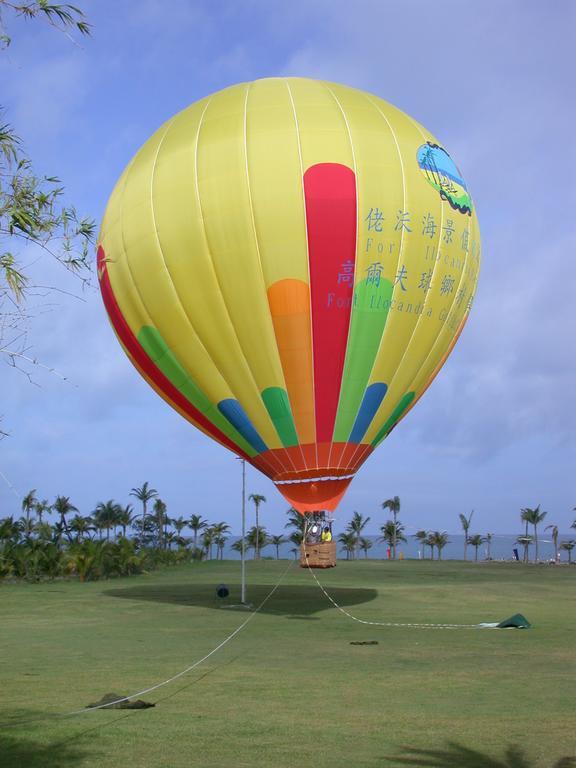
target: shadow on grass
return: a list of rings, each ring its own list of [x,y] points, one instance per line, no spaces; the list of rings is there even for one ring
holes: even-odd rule
[[[43,743],[4,734],[0,734],[0,767],[5,768],[69,768],[73,766],[80,766],[90,754],[77,745],[64,742],[52,743]]]
[[[48,744],[36,742],[27,737],[26,731],[30,726],[49,723],[55,716],[42,714],[34,711],[21,710],[9,715],[0,714],[0,728],[22,729],[20,738],[0,732],[0,768],[71,768],[75,766],[81,766],[89,756],[93,761],[95,756],[93,750],[89,752],[78,746],[75,742],[85,741],[89,734],[93,735],[103,728],[109,728],[122,720],[139,715],[144,710],[129,710],[112,719],[109,718],[110,710],[100,710],[97,715],[89,720],[90,726],[61,741],[52,742]],[[222,668],[234,663],[240,656],[236,656],[224,663],[203,672],[190,681],[169,692],[156,700],[156,704],[160,704],[199,683]],[[98,715],[105,717],[102,721]]]
[[[216,609],[240,603],[240,584],[227,584],[231,595],[223,601],[216,596],[216,585],[196,584],[187,583],[171,585],[145,585],[105,590],[104,595],[126,599],[166,603]],[[312,614],[334,608],[331,604],[315,585],[291,585],[284,587],[280,587],[269,601],[261,608],[262,613],[284,616],[292,618],[313,618]],[[348,607],[366,603],[376,598],[377,594],[376,590],[363,588],[345,588],[331,587],[330,593],[336,602],[343,607]],[[247,590],[249,602],[257,607],[271,591],[271,584],[249,584]]]
[[[536,768],[536,762],[527,756],[524,751],[517,745],[511,745],[506,748],[502,757],[494,757],[488,754],[464,746],[454,742],[448,742],[445,748],[439,749],[422,749],[411,747],[403,747],[401,753],[395,756],[387,756],[383,759],[390,765],[408,765],[435,768]],[[550,764],[550,768],[576,768],[576,758],[567,756],[561,758]]]

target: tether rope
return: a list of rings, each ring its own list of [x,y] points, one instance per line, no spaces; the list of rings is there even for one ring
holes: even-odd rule
[[[247,625],[264,606],[276,591],[295,561],[291,561],[276,584],[253,612],[230,634],[214,648],[200,659],[166,680],[139,691],[103,704],[83,708],[65,713],[56,713],[43,715],[30,719],[18,721],[11,723],[0,723],[0,729],[6,729],[46,719],[62,719],[77,716],[102,709],[111,707],[122,702],[150,693],[171,683],[187,674],[202,664],[221,649],[243,630]]]
[[[382,622],[365,620],[354,616],[337,603],[335,599],[331,596],[320,582],[314,571],[306,559],[306,564],[316,583],[325,596],[332,604],[336,608],[347,617],[361,624],[365,625],[387,627],[406,627],[422,629],[461,629],[482,628],[479,624],[421,623]]]
[[[23,498],[18,492],[16,488],[15,487],[1,470],[0,471],[0,475],[8,487],[13,493],[19,501]]]

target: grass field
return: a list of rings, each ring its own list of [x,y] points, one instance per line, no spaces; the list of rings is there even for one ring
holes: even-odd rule
[[[444,748],[449,741],[496,757],[513,744],[522,746],[534,766],[551,766],[558,758],[576,754],[575,720],[576,710],[576,568],[497,563],[406,561],[343,562],[318,576],[341,605],[358,617],[379,621],[472,623],[499,620],[520,611],[534,624],[532,630],[424,629],[361,626],[332,608],[309,574],[294,565],[271,600],[228,645],[187,676],[144,697],[157,707],[141,711],[97,711],[74,718],[45,720],[0,730],[0,768],[118,768],[172,768],[245,766],[334,768],[395,765],[387,757],[407,754],[407,748]],[[223,581],[233,587],[233,602],[238,601],[239,562],[196,564],[142,576],[94,583],[60,582],[0,586],[0,724],[78,709],[110,692],[130,694],[167,678],[209,652],[246,618],[246,613],[218,606],[214,588]],[[287,568],[287,561],[248,563],[249,600],[258,605]],[[364,640],[378,640],[378,645],[350,645]]]

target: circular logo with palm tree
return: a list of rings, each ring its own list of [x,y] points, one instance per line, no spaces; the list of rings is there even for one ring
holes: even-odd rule
[[[452,208],[463,214],[471,215],[473,205],[465,183],[457,167],[448,153],[439,145],[428,142],[418,148],[417,158],[420,169],[426,179],[439,193],[441,198],[449,203]]]

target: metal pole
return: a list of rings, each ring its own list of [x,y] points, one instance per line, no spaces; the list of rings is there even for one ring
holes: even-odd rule
[[[245,571],[245,460],[241,458],[242,466],[242,536],[241,559],[241,603],[246,604],[246,594]]]

